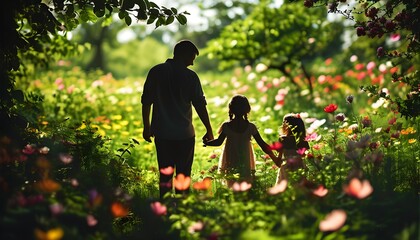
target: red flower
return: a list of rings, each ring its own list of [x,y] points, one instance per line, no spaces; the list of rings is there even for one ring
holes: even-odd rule
[[[329,113],[333,113],[337,110],[338,106],[335,104],[330,104],[324,108],[324,112]]]

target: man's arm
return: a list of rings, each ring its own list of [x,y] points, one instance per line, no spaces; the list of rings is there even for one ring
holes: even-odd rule
[[[152,132],[151,134],[150,120],[151,104],[143,104],[142,107],[142,111],[143,127],[143,137],[147,142],[151,142]]]
[[[206,106],[207,105],[201,104],[200,105],[194,106],[197,113],[200,119],[204,125],[206,129],[206,134],[203,136],[202,140],[205,141],[213,140],[214,138],[211,125],[210,122],[208,112]]]

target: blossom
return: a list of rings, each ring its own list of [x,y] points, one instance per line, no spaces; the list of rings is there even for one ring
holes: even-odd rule
[[[44,179],[35,183],[35,188],[42,192],[47,193],[52,193],[58,191],[61,187],[61,185],[55,181],[51,179]]]
[[[335,231],[341,228],[344,224],[346,220],[347,216],[346,212],[343,210],[339,209],[331,211],[320,223],[319,226],[320,231],[326,232],[327,231]]]
[[[64,234],[64,232],[62,228],[58,227],[57,228],[53,228],[46,231],[41,230],[38,228],[37,227],[34,231],[34,235],[36,240],[46,240],[44,239],[51,240],[59,240],[63,238]]]
[[[51,212],[53,215],[57,215],[63,212],[64,210],[64,208],[62,204],[58,203],[54,203],[50,205],[49,208]]]
[[[159,202],[160,201],[155,201],[157,202],[152,202],[150,205],[151,208],[154,214],[158,216],[166,215],[167,213],[167,207]]]
[[[335,104],[330,104],[324,108],[324,112],[329,113],[333,113],[337,110],[338,106]]]
[[[193,188],[197,190],[207,190],[211,188],[211,178],[209,177],[204,178],[202,181],[195,182],[193,185]]]
[[[50,149],[49,148],[45,146],[45,147],[40,148],[39,151],[41,154],[48,154],[48,153]]]
[[[308,149],[305,148],[299,148],[296,152],[300,155],[304,155],[306,150]]]
[[[344,113],[340,113],[336,115],[335,118],[336,120],[341,122],[344,121],[345,117],[345,114]]]
[[[327,189],[322,185],[321,184],[320,186],[311,192],[315,195],[319,197],[323,197],[327,195],[328,191],[328,189]]]
[[[117,218],[122,217],[124,217],[128,215],[129,211],[127,207],[123,204],[120,202],[113,202],[111,205],[111,212],[113,216]]]
[[[160,173],[164,175],[168,175],[168,176],[173,174],[174,172],[174,168],[171,166],[167,166],[169,167],[163,168],[160,169]]]
[[[248,191],[252,186],[252,184],[245,181],[241,182],[237,182],[233,183],[232,188],[234,192],[241,192]]]
[[[348,97],[347,95],[346,102],[350,104],[353,102],[354,98],[354,96],[353,95],[349,95]]]
[[[174,178],[173,183],[176,189],[181,191],[186,190],[190,187],[191,179],[189,176],[185,176],[184,174],[180,173],[181,174],[176,174],[178,175]]]
[[[368,127],[372,125],[372,120],[367,116],[365,116],[362,120],[362,124],[364,128]]]
[[[86,221],[88,226],[92,226],[91,227],[96,225],[98,222],[98,221],[94,216],[89,214],[89,215],[86,216]]]
[[[288,184],[287,180],[284,179],[282,180],[274,186],[269,188],[270,189],[267,189],[268,194],[273,195],[275,195],[281,193],[285,191],[287,187],[287,182]]]
[[[72,162],[73,160],[73,156],[67,153],[60,153],[59,156],[60,160],[65,164],[68,164]]]
[[[204,226],[203,222],[199,221],[197,222],[195,222],[191,224],[188,228],[188,232],[192,234],[193,233],[198,232],[202,230]]]
[[[33,154],[36,150],[36,149],[35,145],[31,144],[27,144],[22,151],[25,154],[29,155]]]
[[[269,146],[271,150],[277,150],[277,151],[282,149],[282,143],[278,142],[275,142]]]
[[[373,192],[373,188],[368,180],[364,180],[362,181],[357,178],[352,178],[347,186],[344,186],[344,192],[349,195],[357,198],[360,199],[366,198],[368,196]]]

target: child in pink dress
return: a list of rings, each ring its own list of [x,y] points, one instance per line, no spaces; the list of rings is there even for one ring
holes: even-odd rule
[[[304,164],[302,158],[302,152],[310,148],[308,142],[305,140],[306,136],[306,131],[305,126],[303,121],[298,114],[291,113],[285,115],[283,119],[282,130],[282,134],[279,138],[279,142],[283,145],[279,151],[278,162],[282,163],[280,168],[278,172],[277,179],[276,183],[279,184],[283,179],[287,179],[287,171],[294,171],[301,168],[304,168]]]
[[[210,141],[204,141],[204,144],[210,146],[219,146],[226,140],[222,155],[220,156],[218,168],[219,172],[228,176],[234,174],[239,174],[239,180],[242,181],[252,182],[254,178],[255,168],[255,157],[251,141],[252,136],[264,152],[269,155],[272,160],[276,162],[277,158],[274,154],[270,147],[262,138],[256,126],[252,123],[248,121],[248,114],[250,113],[251,109],[248,99],[242,95],[235,95],[229,104],[229,121],[223,123],[220,128],[218,138]],[[235,181],[228,181],[228,186],[229,186]]]

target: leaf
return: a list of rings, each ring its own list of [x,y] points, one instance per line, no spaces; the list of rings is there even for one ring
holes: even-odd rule
[[[126,26],[130,26],[132,22],[132,20],[130,16],[128,15],[126,16],[125,17],[125,23],[128,25]]]
[[[157,18],[158,17],[153,17],[151,15],[147,22],[147,24],[150,24],[154,22]]]
[[[122,19],[126,17],[127,13],[126,11],[122,10],[120,10],[118,14],[119,19]]]
[[[168,18],[166,20],[165,24],[167,25],[171,24],[174,20],[175,19],[174,16],[168,16]]]
[[[139,141],[134,138],[132,138],[132,140],[134,143],[139,145],[140,144]]]
[[[187,22],[187,18],[182,14],[178,14],[180,15],[176,16],[176,18],[181,25],[185,25]]]
[[[124,150],[123,148],[120,148],[116,151],[121,152],[125,151]]]

